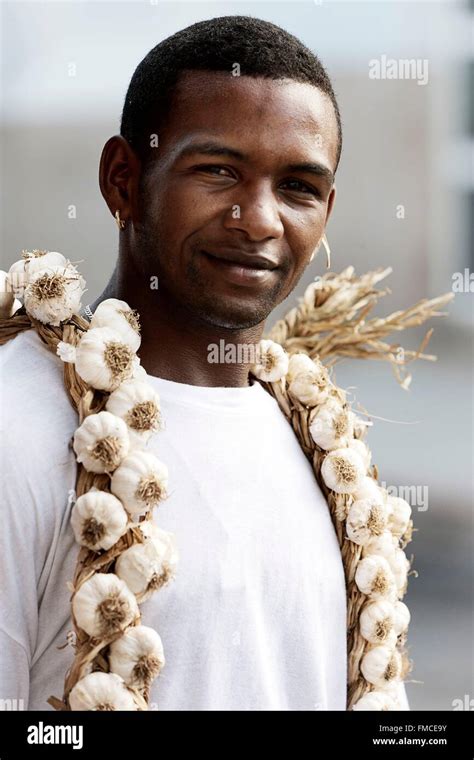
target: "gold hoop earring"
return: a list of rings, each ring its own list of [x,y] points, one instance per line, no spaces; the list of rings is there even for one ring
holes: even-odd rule
[[[116,222],[119,229],[120,230],[121,230],[125,229],[126,223],[125,221],[121,220],[119,210],[116,210],[115,215]]]

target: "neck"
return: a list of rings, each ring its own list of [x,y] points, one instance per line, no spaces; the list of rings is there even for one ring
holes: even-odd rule
[[[143,288],[143,277],[135,271],[125,271],[120,265],[120,260],[103,292],[90,306],[93,313],[100,302],[109,298],[124,300],[139,313],[142,339],[138,354],[142,365],[149,374],[168,380],[194,385],[212,387],[246,387],[249,383],[250,361],[223,363],[221,355],[217,363],[210,361],[210,345],[224,346],[220,341],[224,341],[228,357],[232,352],[232,345],[236,347],[234,354],[239,358],[238,345],[256,345],[261,339],[264,323],[242,330],[229,329],[215,326],[201,320],[170,298],[166,291]]]

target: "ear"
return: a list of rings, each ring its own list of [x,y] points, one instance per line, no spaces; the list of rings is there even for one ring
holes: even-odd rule
[[[336,195],[336,188],[335,184],[334,184],[331,190],[328,198],[327,213],[325,223],[326,225],[328,221],[333,209],[335,201]]]
[[[326,251],[327,263],[327,269],[330,265],[330,251],[326,236],[324,231],[323,237],[320,240],[320,242],[317,247],[313,251],[310,258],[308,263],[311,263],[319,248],[320,245],[322,242]],[[336,191],[335,185],[333,185],[328,198],[328,205],[325,223],[325,228],[331,214],[333,206],[335,201]]]
[[[99,184],[102,195],[113,217],[119,209],[121,219],[126,222],[130,220],[133,223],[138,221],[138,210],[137,205],[138,183],[141,167],[140,160],[125,138],[119,135],[115,135],[107,140],[102,151],[99,168]]]

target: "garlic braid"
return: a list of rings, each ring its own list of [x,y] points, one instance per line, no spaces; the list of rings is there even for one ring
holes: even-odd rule
[[[75,654],[73,662],[65,677],[63,699],[52,696],[47,700],[56,710],[70,710],[69,695],[74,686],[87,674],[92,671],[109,672],[108,647],[123,635],[123,629],[106,636],[91,638],[78,626],[71,607],[71,618],[75,635]],[[55,354],[60,341],[76,347],[82,336],[89,328],[89,323],[75,313],[66,323],[57,327],[42,323],[30,315],[18,313],[12,318],[0,320],[0,345],[15,337],[18,333],[33,327],[49,350]],[[99,554],[81,546],[76,563],[73,581],[70,585],[71,603],[82,585],[96,573],[113,573],[117,558],[132,546],[143,542],[143,535],[137,526],[131,526],[123,536],[108,550]],[[107,401],[108,393],[95,389],[85,383],[76,371],[74,363],[64,362],[64,384],[69,399],[79,418],[80,425],[87,416],[102,411]],[[93,488],[110,492],[110,475],[88,472],[81,463],[77,461],[76,499]],[[148,710],[150,683],[141,690],[128,685],[138,710]],[[140,624],[140,615],[136,615],[131,625],[136,626]],[[141,520],[152,520],[151,509]]]
[[[342,410],[350,411],[344,392],[329,380],[323,401],[318,403],[302,403],[292,391],[290,368],[278,380],[270,381],[264,379],[282,360],[282,346],[269,340],[262,341],[266,355],[254,368],[253,372],[266,391],[275,398],[294,431],[303,451],[311,464],[318,484],[327,501],[340,548],[346,581],[347,601],[347,644],[348,666],[347,709],[352,709],[360,699],[377,688],[366,680],[360,670],[363,656],[376,647],[362,636],[360,628],[360,616],[365,606],[373,600],[359,589],[355,581],[356,571],[363,556],[363,547],[348,539],[346,532],[346,522],[349,509],[355,500],[353,494],[339,493],[329,488],[321,471],[324,460],[332,451],[326,451],[315,443],[310,432],[311,416],[327,401],[339,404]],[[396,648],[401,662],[396,681],[404,680],[411,668],[406,648],[406,631],[397,638]],[[326,371],[317,359],[313,362],[305,355],[304,370],[300,377],[306,377],[313,363],[317,373]],[[410,540],[413,524],[410,519],[402,537],[396,541],[402,550]],[[377,468],[374,464],[365,474],[376,484],[378,475]],[[354,439],[362,440],[366,431],[361,426],[354,430]],[[397,709],[393,706],[383,709]],[[378,487],[381,493],[386,490]]]
[[[61,704],[52,696],[48,701],[57,709],[70,709],[68,703],[68,695],[77,682],[87,673],[90,665],[94,664],[94,669],[108,671],[107,660],[103,653],[106,647],[122,636],[123,630],[97,640],[93,640],[79,628],[71,608],[71,617],[76,637],[74,663],[66,675],[63,700]],[[109,550],[99,555],[81,546],[77,560],[73,582],[73,592],[71,601],[84,582],[98,572],[112,572],[117,558],[133,545],[143,541],[139,530],[132,526]],[[79,424],[89,415],[103,410],[108,394],[97,390],[89,386],[78,376],[73,363],[64,363],[64,378],[66,391],[79,416]],[[89,472],[78,461],[77,466],[76,493],[77,498],[95,486],[98,490],[110,491],[109,484],[111,479],[108,475]],[[74,346],[78,344],[83,332],[88,329],[90,323],[75,314],[71,320],[72,324],[65,324],[61,340]],[[134,697],[142,710],[148,710],[149,688],[142,695],[134,688]],[[56,352],[57,341],[52,341],[51,350]],[[140,616],[133,620],[133,625],[140,625]],[[143,519],[151,519],[152,515],[150,510]]]

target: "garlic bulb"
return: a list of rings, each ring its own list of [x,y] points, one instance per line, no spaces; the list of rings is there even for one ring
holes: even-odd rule
[[[384,645],[372,647],[362,658],[360,668],[364,677],[370,684],[382,688],[400,679],[402,668],[402,663],[400,654],[394,649]]]
[[[287,373],[289,359],[287,354],[281,345],[271,340],[263,339],[258,343],[258,355],[257,362],[252,366],[251,371],[258,379],[267,382],[274,382],[281,379]]]
[[[106,409],[126,422],[131,443],[137,445],[145,443],[152,434],[160,428],[160,401],[158,393],[146,382],[131,379],[123,382],[118,388],[110,394],[106,404]]]
[[[389,560],[397,547],[397,539],[393,536],[389,530],[384,530],[379,535],[375,535],[369,538],[369,539],[363,546],[363,556],[374,555],[379,555]]]
[[[34,274],[42,269],[52,266],[66,267],[71,264],[61,253],[42,250],[35,250],[31,251],[22,251],[22,259],[17,261],[10,267],[8,275],[16,297],[23,298],[24,294],[24,290],[30,278]]]
[[[397,636],[394,623],[394,605],[384,599],[379,601],[371,602],[365,605],[359,617],[359,625],[362,636],[372,644],[387,644],[393,647],[396,641]]]
[[[327,487],[337,493],[352,493],[356,491],[364,475],[364,468],[363,463],[359,456],[352,449],[346,448],[341,448],[330,451],[325,457],[321,467],[321,474]]]
[[[140,362],[135,353],[122,339],[119,333],[107,327],[97,327],[88,329],[83,335],[76,349],[76,371],[85,382],[97,389],[109,391],[113,391],[125,380],[131,377]]]
[[[395,548],[395,549],[392,555],[387,558],[394,575],[397,589],[397,594],[400,599],[404,596],[407,588],[408,578],[407,579],[410,564],[404,552],[401,548]]]
[[[35,273],[45,268],[52,266],[57,266],[62,267],[73,266],[69,260],[64,255],[59,252],[53,251],[34,250],[30,252],[25,251],[24,265],[27,276],[27,280]]]
[[[401,601],[396,601],[393,607],[393,613],[394,629],[397,636],[404,634],[407,630],[410,622],[411,616],[408,608],[406,604]]]
[[[357,566],[355,574],[355,582],[360,591],[369,596],[372,600],[385,599],[394,599],[396,590],[395,581],[391,568],[388,562],[384,557],[377,555],[371,555],[360,560]]]
[[[175,577],[175,572],[178,560],[178,553],[175,545],[174,534],[163,531],[154,526],[145,542],[133,545],[119,556],[116,563],[116,573],[135,594],[140,603],[147,599],[154,591],[165,585]]]
[[[91,319],[90,324],[91,328],[102,327],[108,327],[112,329],[120,335],[122,341],[128,345],[134,353],[137,351],[141,343],[139,318],[138,313],[129,306],[125,301],[113,298],[109,298],[101,302],[97,307]]]
[[[136,516],[144,513],[155,506],[167,496],[168,477],[168,467],[150,452],[139,450],[129,454],[113,474],[111,481],[111,490],[122,502],[129,515]]]
[[[359,545],[367,544],[372,537],[381,535],[387,525],[387,511],[381,500],[369,499],[360,499],[353,502],[348,513],[346,525],[346,533],[348,538],[355,543]]]
[[[314,406],[323,402],[328,398],[329,392],[331,385],[328,372],[319,359],[312,360],[308,357],[304,361],[303,354],[297,354],[290,357],[289,368],[289,374],[287,377],[289,393],[302,404],[308,406]]]
[[[123,581],[113,573],[96,573],[82,584],[72,598],[72,609],[77,625],[87,633],[90,637],[103,638],[122,630],[132,623],[140,615],[135,596]]]
[[[407,531],[412,512],[410,504],[402,498],[389,495],[388,498],[388,505],[390,510],[389,521],[389,528],[393,535],[400,537]]]
[[[164,531],[157,526],[151,519],[140,522],[138,526],[137,526],[145,539],[153,538],[154,537],[159,540],[162,540],[164,536],[173,536],[175,535]]]
[[[145,369],[140,363],[139,357],[135,357],[137,358],[137,362],[134,367],[132,373],[130,377],[131,380],[139,380],[144,382],[148,381],[148,375]]]
[[[93,551],[109,550],[127,530],[128,516],[119,500],[110,493],[96,489],[92,489],[78,497],[74,505],[71,516],[71,522],[76,540],[80,545],[85,546]]]
[[[159,674],[165,663],[162,641],[158,633],[150,627],[140,625],[127,629],[123,635],[111,644],[110,649],[109,662],[111,671],[119,675],[128,685],[138,689],[148,688],[150,684]]]
[[[87,416],[74,435],[73,446],[78,462],[82,463],[88,472],[103,473],[110,473],[118,467],[128,453],[130,444],[127,426],[122,419],[107,411],[101,412]]]
[[[320,382],[316,374],[309,375],[305,374],[299,374],[289,383],[288,390],[291,395],[302,404],[306,406],[314,406],[324,401],[328,396],[328,390],[324,385],[322,381]]]
[[[373,477],[367,476],[364,472],[364,476],[361,480],[356,490],[353,495],[355,499],[380,499],[382,494],[384,494],[385,489],[381,488]],[[356,450],[352,448],[352,450]]]
[[[67,266],[49,265],[32,273],[28,272],[28,281],[24,293],[24,303],[27,313],[42,323],[59,326],[62,321],[69,319],[72,315],[80,310],[82,294],[85,288],[85,281],[73,265],[67,263]]]
[[[138,706],[134,699],[132,692],[128,690],[122,678],[114,673],[93,672],[78,681],[72,689],[69,695],[69,704],[72,711],[138,711]]]
[[[348,447],[354,450],[359,456],[362,460],[364,464],[365,470],[367,472],[370,466],[372,456],[370,450],[366,444],[362,441],[356,438],[350,438],[348,442]],[[354,415],[352,412],[352,425],[354,425]]]
[[[310,422],[309,431],[314,442],[324,450],[329,450],[343,447],[347,445],[348,441],[353,435],[353,426],[352,421],[353,413],[334,400],[330,399],[314,409],[310,416]]]
[[[304,353],[297,353],[290,355],[289,360],[288,370],[286,374],[286,378],[289,382],[295,378],[298,374],[314,372],[317,367],[309,355]]]
[[[365,694],[353,705],[352,710],[357,711],[394,711],[399,710],[397,703],[388,692],[374,690]]]

